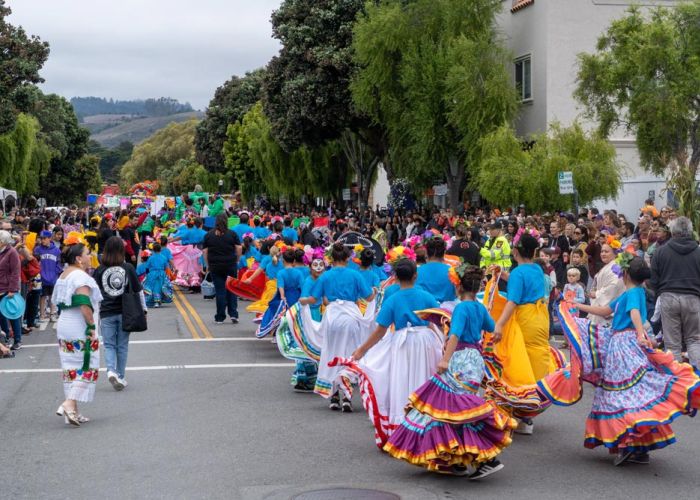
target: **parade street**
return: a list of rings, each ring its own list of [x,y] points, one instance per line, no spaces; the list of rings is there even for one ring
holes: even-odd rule
[[[6,471],[0,491],[0,498],[102,498],[107,499],[156,498],[303,499],[305,491],[355,488],[388,491],[403,499],[512,498],[532,499],[579,498],[697,498],[697,444],[700,440],[700,426],[694,419],[680,418],[674,426],[680,442],[653,455],[651,466],[631,465],[615,468],[606,452],[582,448],[583,421],[590,406],[590,387],[582,402],[571,408],[552,407],[537,422],[533,436],[518,436],[501,457],[506,468],[496,476],[479,481],[433,474],[388,457],[375,447],[372,428],[356,393],[353,414],[331,412],[320,396],[294,393],[288,381],[293,367],[269,340],[255,340],[250,315],[244,314],[239,325],[217,325],[212,321],[214,304],[198,295],[177,294],[175,303],[149,313],[149,332],[132,335],[127,374],[129,385],[123,392],[115,392],[102,374],[93,403],[81,405],[81,411],[93,419],[79,428],[68,426],[54,412],[62,400],[60,368],[52,325],[27,337],[20,356],[0,363],[0,420]],[[363,498],[341,491],[326,492],[312,498]]]

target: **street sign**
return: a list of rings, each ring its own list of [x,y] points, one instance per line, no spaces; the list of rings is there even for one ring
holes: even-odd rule
[[[342,190],[342,195],[343,201],[351,201],[351,190],[348,188]]]
[[[575,192],[573,181],[573,172],[559,172],[558,174],[559,190],[560,194],[574,194]]]

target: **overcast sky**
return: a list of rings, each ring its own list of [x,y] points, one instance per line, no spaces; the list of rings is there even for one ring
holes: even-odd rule
[[[189,102],[197,109],[204,109],[218,86],[231,77],[265,65],[279,49],[278,41],[271,39],[270,14],[281,4],[280,0],[8,0],[13,13],[8,20],[15,25],[22,25],[28,33],[33,34],[50,43],[51,54],[41,73],[47,82],[42,86],[46,92],[55,92],[68,98],[76,96],[94,96],[121,99],[133,99],[166,96]]]

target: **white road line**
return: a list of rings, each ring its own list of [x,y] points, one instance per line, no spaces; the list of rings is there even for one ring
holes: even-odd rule
[[[202,339],[195,339],[191,338],[187,339],[172,339],[150,340],[131,340],[128,345],[141,344],[166,344],[173,343],[212,342],[258,342],[261,340],[253,337],[249,338],[245,338],[224,338]],[[22,349],[35,348],[57,347],[57,343],[53,343],[49,344],[23,344]]]
[[[240,364],[212,364],[190,365],[167,365],[151,366],[129,367],[126,369],[130,372],[141,371],[155,371],[178,370],[209,369],[225,369],[248,368],[287,368],[294,367],[295,363],[242,363]],[[63,369],[9,369],[5,370],[0,370],[0,374],[44,373],[61,373]],[[106,372],[106,368],[101,368],[99,372]]]

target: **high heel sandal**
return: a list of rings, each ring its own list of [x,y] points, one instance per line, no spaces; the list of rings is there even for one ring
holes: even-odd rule
[[[63,416],[66,424],[70,424],[74,426],[81,426],[81,416],[75,411],[68,411],[62,405],[56,410],[56,415]],[[85,423],[90,420],[85,418],[87,417],[82,417]]]

